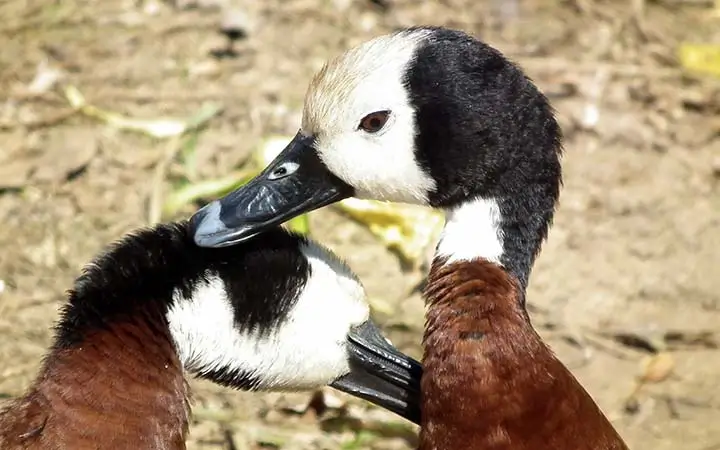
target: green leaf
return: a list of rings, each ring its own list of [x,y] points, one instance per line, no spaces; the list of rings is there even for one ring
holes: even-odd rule
[[[294,218],[290,220],[286,223],[287,228],[296,233],[303,235],[308,235],[310,230],[309,219],[307,214],[303,214]]]

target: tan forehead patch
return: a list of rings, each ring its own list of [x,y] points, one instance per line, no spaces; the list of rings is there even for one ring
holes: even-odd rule
[[[350,100],[357,86],[364,78],[390,64],[397,65],[402,62],[403,68],[412,56],[417,45],[429,32],[425,30],[413,30],[384,35],[365,42],[329,60],[313,77],[306,93],[303,113],[302,128],[307,133],[315,134],[323,129],[323,125],[331,118],[334,112],[342,109],[344,103]]]

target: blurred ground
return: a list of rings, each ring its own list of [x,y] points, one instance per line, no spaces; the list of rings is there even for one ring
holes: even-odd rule
[[[235,58],[217,58],[226,41],[216,32],[224,14],[211,0],[175,4],[149,1],[5,0],[0,8],[0,276],[0,398],[18,395],[30,383],[46,347],[57,308],[82,265],[106,244],[135,227],[146,224],[156,165],[162,164],[168,143],[116,129],[72,111],[59,88],[72,83],[92,104],[133,117],[193,116],[205,101],[219,102],[225,108],[198,137],[191,179],[202,180],[224,175],[241,163],[265,135],[295,133],[306,83],[326,58],[372,36],[409,24],[437,24],[462,28],[490,42],[520,62],[554,101],[566,133],[565,184],[557,219],[532,277],[529,300],[535,325],[611,417],[633,450],[720,450],[720,354],[717,349],[720,318],[720,81],[682,74],[675,57],[679,42],[720,42],[720,19],[710,13],[711,1],[472,1],[348,0],[236,1],[250,25],[247,38],[237,43]],[[370,427],[366,418],[379,412],[356,400],[343,420],[333,410],[320,416],[299,413],[311,394],[265,395],[234,392],[195,381],[195,414],[189,449],[283,448],[288,449],[413,448],[414,434],[398,426]],[[329,209],[311,214],[312,234],[346,258],[364,281],[373,299],[386,305],[379,318],[397,346],[419,358],[423,305],[412,289],[423,277],[421,270],[403,271],[399,262],[362,227]],[[628,401],[645,359],[658,353],[675,367],[671,374],[648,375],[657,379]],[[184,168],[170,163],[167,179]],[[191,214],[192,206],[176,216]]]

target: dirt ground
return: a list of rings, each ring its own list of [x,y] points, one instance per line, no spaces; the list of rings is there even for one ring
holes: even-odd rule
[[[0,399],[19,395],[31,381],[47,345],[58,308],[80,267],[105,245],[130,230],[148,223],[149,198],[167,143],[121,130],[73,111],[60,93],[63,86],[74,85],[94,105],[136,118],[194,115],[205,101],[219,102],[224,108],[197,140],[194,180],[221,177],[242,162],[266,135],[295,133],[306,84],[325,59],[365,39],[402,26],[427,23],[462,28],[490,42],[518,61],[551,97],[566,131],[565,184],[554,228],[534,270],[528,297],[534,324],[605,410],[634,450],[720,450],[720,326],[720,81],[707,77],[684,75],[675,58],[679,42],[720,42],[720,18],[711,15],[709,2],[663,1],[526,1],[296,0],[237,1],[230,5],[247,15],[247,37],[237,42],[235,57],[217,57],[226,41],[217,31],[224,16],[222,0],[172,3],[147,1],[6,0],[0,4],[0,344]],[[302,412],[312,394],[268,395],[235,392],[194,380],[195,410],[189,445],[190,449],[295,449],[414,448],[416,429],[401,425],[390,415],[337,393],[327,397],[328,413]],[[311,214],[312,234],[346,258],[363,280],[371,296],[391,307],[377,316],[397,346],[418,358],[424,306],[413,288],[423,277],[422,270],[407,271],[366,229],[329,208]],[[632,396],[637,377],[645,372],[654,380]],[[642,365],[653,356],[657,366],[649,373]],[[672,373],[663,373],[657,364],[672,365]],[[193,212],[190,206],[175,215],[180,218]],[[168,172],[183,170],[172,163]]]

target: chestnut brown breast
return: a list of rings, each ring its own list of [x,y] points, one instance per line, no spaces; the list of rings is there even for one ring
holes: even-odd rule
[[[27,449],[62,449],[85,450],[104,448],[110,449],[177,450],[185,449],[185,438],[188,428],[188,416],[187,389],[182,370],[160,311],[150,311],[132,321],[114,323],[85,337],[84,342],[71,348],[55,348],[48,355],[38,377],[26,395],[18,399],[0,414],[0,448],[4,450]]]
[[[569,371],[543,342],[533,328],[521,304],[521,292],[515,280],[499,266],[482,259],[446,265],[444,260],[436,259],[433,264],[425,292],[428,307],[426,328],[424,336],[424,360],[421,450],[451,450],[459,449],[486,450],[612,450],[628,449],[621,438],[593,400]]]

